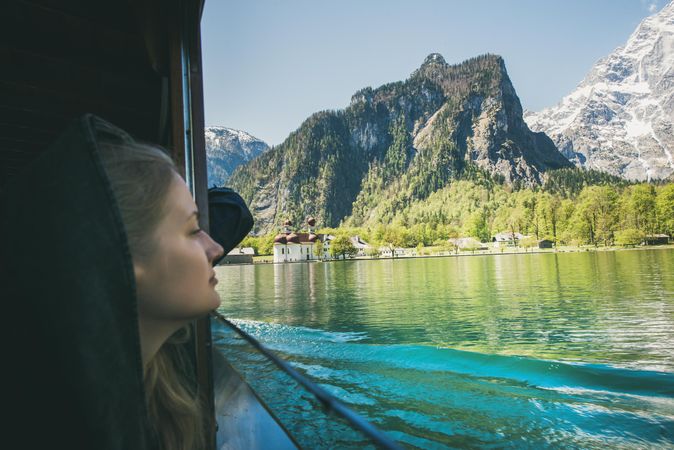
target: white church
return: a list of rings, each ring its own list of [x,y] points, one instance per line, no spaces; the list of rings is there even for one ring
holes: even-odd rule
[[[291,231],[292,222],[288,220],[284,222],[283,231],[275,237],[273,248],[273,263],[309,261],[325,259],[329,258],[330,242],[335,237],[330,235],[318,235],[314,233],[314,228],[316,223],[314,218],[310,217],[307,220],[308,232],[297,232]]]

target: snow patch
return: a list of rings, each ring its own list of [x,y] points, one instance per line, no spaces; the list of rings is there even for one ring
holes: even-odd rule
[[[653,130],[651,124],[640,120],[635,118],[625,124],[625,130],[627,138],[634,138],[648,134],[653,134]]]

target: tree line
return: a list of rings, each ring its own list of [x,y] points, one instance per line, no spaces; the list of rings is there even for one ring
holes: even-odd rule
[[[495,234],[502,232],[521,233],[537,240],[548,239],[560,245],[637,245],[648,236],[658,234],[674,235],[674,183],[655,184],[645,183],[595,184],[555,189],[527,189],[513,190],[511,186],[466,179],[454,181],[422,201],[414,202],[391,216],[389,223],[368,223],[361,226],[344,226],[318,230],[337,236],[359,236],[373,246],[419,247],[445,245],[448,239],[458,237],[473,237],[482,242],[489,242]],[[274,232],[267,235],[247,237],[241,245],[254,247],[258,254],[272,254]]]

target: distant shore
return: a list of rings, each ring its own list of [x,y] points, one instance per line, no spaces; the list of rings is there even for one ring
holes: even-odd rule
[[[511,247],[495,249],[468,251],[441,251],[418,255],[416,248],[406,249],[406,254],[393,257],[389,256],[369,257],[371,256],[359,256],[351,258],[347,258],[346,261],[403,259],[420,258],[455,257],[472,256],[484,256],[540,254],[546,254],[588,252],[624,251],[637,250],[669,249],[674,250],[674,244],[669,244],[665,245],[658,245],[644,246],[640,245],[627,247],[621,246],[560,246],[556,248],[548,249],[533,248]],[[252,264],[274,264],[272,255],[254,256]],[[345,261],[341,259],[329,259],[325,260],[299,261],[290,263],[325,262],[334,262]],[[289,262],[283,262],[275,264],[289,264]],[[226,264],[227,265],[237,265],[236,263]]]

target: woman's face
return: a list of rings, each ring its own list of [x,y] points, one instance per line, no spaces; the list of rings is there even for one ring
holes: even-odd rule
[[[134,261],[138,298],[140,320],[185,323],[202,316],[219,306],[221,300],[214,288],[217,283],[212,265],[214,260],[222,256],[223,248],[198,227],[197,208],[185,183],[176,173],[167,195],[166,214],[154,233],[155,245],[154,250],[150,256],[141,261]]]

